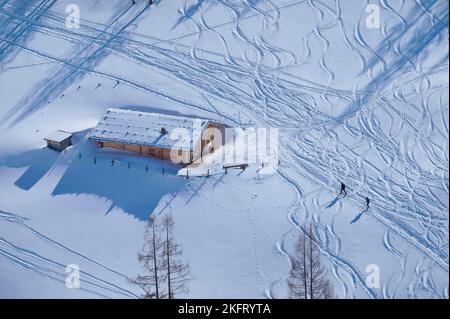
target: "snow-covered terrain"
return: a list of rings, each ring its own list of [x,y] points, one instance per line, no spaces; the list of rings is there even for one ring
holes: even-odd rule
[[[148,1],[100,0],[0,0],[0,298],[138,298],[143,291],[127,281],[141,270],[137,256],[144,242],[145,222],[149,215],[173,214],[175,221],[175,240],[183,246],[184,259],[190,264],[191,277],[189,298],[286,298],[294,241],[309,223],[316,229],[317,241],[338,298],[449,298],[449,189],[448,0],[158,0],[149,7]],[[213,171],[212,176],[183,177],[172,163],[116,150],[96,148],[86,137],[109,107],[211,119],[232,127],[279,128],[279,164],[274,174],[261,174],[259,162],[245,170]],[[74,145],[60,153],[45,148],[44,138],[56,130],[74,132]],[[80,266],[80,288],[66,288],[66,266],[73,264]],[[66,27],[67,5],[76,3],[80,10],[80,28]],[[379,268],[380,287],[373,287],[366,279],[374,265]],[[380,11],[379,29],[368,22],[374,4]],[[340,182],[347,184],[348,197],[338,196]],[[366,195],[371,201],[368,211],[365,205]]]

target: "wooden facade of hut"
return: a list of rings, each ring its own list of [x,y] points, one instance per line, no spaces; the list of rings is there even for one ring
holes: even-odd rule
[[[47,143],[47,147],[56,150],[60,152],[64,150],[68,147],[72,145],[72,134],[64,131],[58,130],[46,138],[45,139]]]

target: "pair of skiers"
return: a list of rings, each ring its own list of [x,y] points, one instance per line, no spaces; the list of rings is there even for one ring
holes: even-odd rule
[[[346,190],[346,186],[342,181],[341,183],[341,187],[339,195],[340,193],[340,195],[344,194],[344,198],[347,194]],[[367,196],[365,199],[366,200],[366,204],[367,208],[369,208],[370,200]]]

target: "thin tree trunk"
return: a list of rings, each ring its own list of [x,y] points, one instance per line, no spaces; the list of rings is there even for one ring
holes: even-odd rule
[[[171,281],[170,258],[170,251],[169,232],[169,225],[167,225],[166,232],[166,245],[167,253],[166,251],[167,257],[167,271],[168,289],[168,299],[172,299],[171,288]]]
[[[155,230],[155,220],[153,220],[152,226],[153,252],[153,256],[155,275],[155,282],[156,298],[159,299],[159,295],[158,276],[157,257],[156,251]]]
[[[313,271],[313,251],[312,232],[312,228],[310,227],[309,241],[310,243],[309,261],[310,273],[310,299],[314,299],[313,282],[313,280],[316,280],[312,277],[314,276]]]
[[[307,278],[307,274],[306,257],[307,259],[306,252],[306,238],[307,238],[304,233],[303,236],[303,252],[302,250],[303,258],[303,264],[304,274],[303,278],[304,286],[304,299],[307,299],[308,297],[308,293]]]

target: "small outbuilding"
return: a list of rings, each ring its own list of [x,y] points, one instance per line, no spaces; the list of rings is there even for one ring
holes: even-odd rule
[[[46,138],[45,139],[47,142],[47,147],[55,150],[60,152],[64,150],[68,147],[72,145],[72,134],[64,131],[58,130]]]

